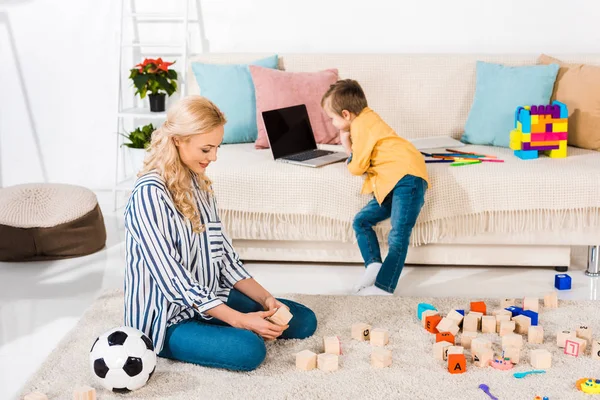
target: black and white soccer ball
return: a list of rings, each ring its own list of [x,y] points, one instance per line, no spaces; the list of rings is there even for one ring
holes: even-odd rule
[[[103,334],[96,339],[90,350],[90,364],[92,372],[102,386],[109,390],[120,393],[126,393],[143,387],[151,377],[155,370],[156,364],[156,356],[152,341],[139,330],[129,327],[122,326],[111,330]]]

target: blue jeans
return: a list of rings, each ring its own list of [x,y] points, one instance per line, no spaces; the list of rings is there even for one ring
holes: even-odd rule
[[[232,327],[217,319],[206,320],[199,318],[189,319],[171,326],[167,330],[163,348],[159,356],[209,367],[222,368],[237,371],[250,371],[255,369],[264,361],[266,354],[265,342],[260,336],[248,330]],[[289,307],[293,317],[289,323],[289,328],[282,333],[280,339],[302,339],[312,336],[317,326],[316,316],[312,310],[298,303],[289,300],[278,299]],[[233,288],[226,304],[230,307],[243,313],[264,311],[263,306]]]
[[[389,251],[376,278],[375,286],[390,293],[394,292],[406,259],[411,233],[424,202],[425,193],[427,189],[427,182],[421,178],[410,175],[406,175],[396,184],[394,188],[386,197],[381,205],[373,198],[355,217],[353,224],[359,248],[366,265],[376,262],[381,263],[380,247],[373,226],[382,221],[391,218],[392,228],[388,239]]]

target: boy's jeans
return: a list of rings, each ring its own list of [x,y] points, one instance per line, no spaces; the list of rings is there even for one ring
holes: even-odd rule
[[[410,175],[406,175],[399,181],[391,192],[386,197],[380,207],[376,199],[371,200],[355,217],[353,224],[357,239],[358,245],[366,266],[375,262],[381,263],[381,256],[379,243],[373,228],[376,224],[390,217],[392,228],[388,238],[389,252],[376,278],[375,286],[390,293],[394,292],[406,259],[410,236],[424,202],[425,193],[427,189],[427,182],[421,178]]]

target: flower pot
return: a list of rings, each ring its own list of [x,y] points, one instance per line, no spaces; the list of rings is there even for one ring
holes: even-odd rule
[[[131,171],[132,175],[137,175],[139,171],[143,168],[143,164],[145,157],[147,153],[146,149],[129,148],[129,158]]]
[[[149,95],[150,111],[155,112],[161,112],[165,111],[165,102],[166,94],[162,93],[160,94],[151,94]]]

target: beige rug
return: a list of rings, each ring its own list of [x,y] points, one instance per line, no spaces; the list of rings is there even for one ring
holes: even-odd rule
[[[117,395],[105,390],[94,382],[88,364],[88,352],[96,336],[113,327],[121,325],[123,304],[121,292],[111,292],[100,297],[26,385],[23,394],[36,389],[45,392],[50,399],[70,399],[75,385],[90,384],[97,389],[99,399],[361,399],[442,399],[446,400],[489,399],[478,387],[481,383],[487,384],[494,395],[503,400],[532,400],[536,395],[547,396],[552,400],[583,399],[588,398],[573,388],[577,379],[589,376],[600,378],[600,360],[594,360],[588,355],[578,358],[564,355],[554,342],[557,329],[575,328],[584,323],[593,329],[595,340],[600,338],[600,303],[591,301],[561,301],[557,310],[541,310],[540,320],[545,329],[545,343],[541,345],[525,345],[520,365],[512,371],[476,368],[468,361],[466,374],[450,375],[443,362],[434,360],[431,348],[434,338],[421,327],[416,317],[417,304],[423,301],[432,303],[444,314],[454,308],[468,308],[469,299],[447,298],[362,298],[358,297],[293,295],[287,297],[310,306],[318,315],[319,327],[315,336],[303,341],[279,341],[268,344],[268,356],[261,368],[249,373],[236,373],[159,359],[156,373],[144,388],[126,395]],[[328,373],[317,370],[306,372],[296,371],[294,353],[306,349],[321,352],[322,336],[337,335],[342,339],[344,355],[340,357],[340,370]],[[393,365],[385,369],[370,368],[370,344],[350,340],[350,326],[356,322],[366,322],[390,331],[390,348],[393,353]],[[530,370],[528,352],[532,348],[546,348],[552,352],[553,366],[546,374],[517,379],[513,377],[512,372]],[[499,307],[499,300],[489,300],[488,309]],[[495,350],[499,349],[499,337],[495,336]]]

